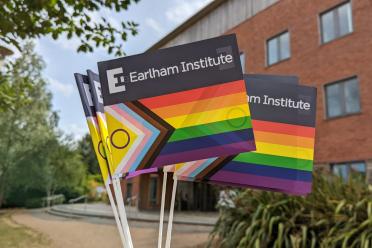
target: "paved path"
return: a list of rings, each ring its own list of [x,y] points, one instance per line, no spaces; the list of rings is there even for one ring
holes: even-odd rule
[[[52,208],[53,211],[64,213],[71,213],[80,215],[93,216],[108,218],[114,219],[111,207],[109,205],[100,203],[94,203],[92,204],[72,204],[57,205]],[[176,211],[174,215],[174,223],[185,224],[201,225],[206,226],[214,226],[217,220],[218,216],[217,212],[178,212]],[[128,219],[138,221],[159,222],[159,211],[138,211],[136,208],[126,207],[126,211]],[[166,219],[167,212],[165,217]]]
[[[36,211],[25,211],[17,212],[12,215],[12,219],[15,223],[26,226],[30,228],[46,235],[50,240],[51,244],[50,248],[104,248],[120,248],[120,239],[114,221],[110,219],[86,218],[75,220],[52,216],[40,210]],[[172,247],[176,248],[187,247],[203,247],[208,238],[209,230],[199,229],[189,225],[175,224],[172,239]],[[145,248],[156,247],[157,241],[157,223],[130,221],[131,231],[135,247]]]

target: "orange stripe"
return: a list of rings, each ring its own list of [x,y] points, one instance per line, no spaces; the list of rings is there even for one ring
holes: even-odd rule
[[[160,96],[143,99],[140,100],[140,102],[150,109],[159,108],[167,106],[185,103],[210,98],[244,92],[242,93],[246,93],[246,90],[244,80],[235,81],[206,87],[205,87],[184,91],[168,94]]]
[[[216,109],[224,108],[237,105],[246,104],[246,93],[241,92],[243,93],[239,93],[223,96],[207,99],[196,101],[169,106],[160,108],[152,109],[151,110],[158,115],[163,119],[182,115],[186,115],[192,113],[198,113]]]
[[[261,131],[268,132],[285,134],[313,138],[315,137],[315,128],[313,127],[300,126],[300,125],[287,124],[272,122],[256,120],[252,120],[252,124],[254,131]]]
[[[314,139],[312,138],[298,136],[283,134],[274,133],[258,131],[254,130],[254,135],[256,143],[257,142],[262,142],[276,144],[280,145],[293,146],[308,148],[313,149],[314,147]]]

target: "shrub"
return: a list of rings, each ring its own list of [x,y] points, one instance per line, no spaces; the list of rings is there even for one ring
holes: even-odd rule
[[[43,204],[43,198],[30,198],[26,200],[25,199],[24,207],[29,208],[39,208],[44,207]]]
[[[235,200],[236,208],[221,209],[219,218],[215,227],[211,234],[211,243],[218,239],[220,247],[314,247],[372,247],[372,199],[371,188],[361,180],[351,178],[348,182],[344,182],[338,177],[314,174],[313,192],[306,197],[292,196],[284,194],[247,189],[240,192]]]

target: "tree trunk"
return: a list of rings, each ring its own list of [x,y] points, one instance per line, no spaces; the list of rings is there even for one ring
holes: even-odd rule
[[[0,208],[1,208],[4,202],[5,188],[5,179],[3,174],[0,178]]]

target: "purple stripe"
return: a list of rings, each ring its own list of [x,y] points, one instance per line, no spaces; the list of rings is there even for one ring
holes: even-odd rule
[[[308,194],[311,193],[311,187],[309,187],[309,189],[302,191],[291,190],[291,191],[275,189],[272,188],[260,187],[249,185],[245,185],[230,183],[223,182],[217,181],[208,181],[208,183],[213,184],[223,185],[227,186],[236,187],[249,188],[253,189],[262,190],[280,193],[303,196]]]
[[[213,134],[200,137],[187,139],[185,140],[170,142],[165,145],[160,154],[160,156],[179,152],[187,151],[191,151],[197,149],[202,149],[218,145],[224,145],[242,142],[250,140],[254,140],[254,137],[252,127],[247,129],[227,132],[217,134]]]
[[[307,193],[311,191],[312,184],[311,182],[307,182],[281,179],[269,177],[257,176],[249,174],[240,173],[225,171],[219,171],[210,178],[210,181],[213,181],[213,183],[223,183],[239,185],[247,187],[259,187],[268,188],[279,191],[296,193],[298,194]]]
[[[251,140],[247,141],[230,144],[219,146],[210,147],[206,148],[183,152],[165,155],[159,155],[155,160],[151,167],[158,167],[175,164],[177,163],[193,161],[198,160],[215,157],[221,157],[226,156],[233,155],[244,152],[252,151],[256,150],[255,142]]]

